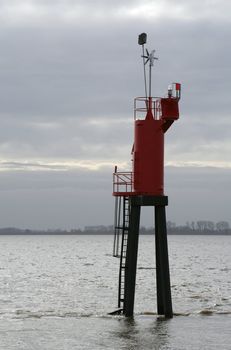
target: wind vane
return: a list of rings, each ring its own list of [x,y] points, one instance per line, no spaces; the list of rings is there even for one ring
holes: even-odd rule
[[[148,62],[149,60],[150,62],[150,66],[153,66],[154,64],[154,60],[158,60],[157,56],[156,58],[155,55],[155,50],[152,50],[150,54],[149,53],[149,52],[146,48],[146,54],[144,57],[143,55],[140,57],[146,58],[146,60],[144,64],[146,65]]]

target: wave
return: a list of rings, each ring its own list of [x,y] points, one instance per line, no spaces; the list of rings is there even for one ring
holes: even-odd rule
[[[8,311],[7,313],[1,312],[0,314],[0,318],[5,318],[6,316],[10,318],[23,319],[28,319],[32,318],[36,319],[47,318],[90,318],[123,318],[123,315],[113,315],[109,313],[89,313],[81,311],[69,311],[47,310],[43,310],[33,311],[20,309],[10,313]],[[174,312],[173,315],[175,317],[181,316],[185,317],[202,315],[202,316],[225,315],[231,315],[231,310],[220,310],[208,309],[204,309],[190,312]],[[163,317],[155,312],[151,311],[144,311],[139,313],[135,313],[134,317],[138,316],[150,316]]]
[[[228,311],[222,310],[202,309],[203,310],[188,312],[175,312],[174,311],[173,316],[186,316],[184,317],[200,315],[206,316],[217,315],[231,315],[231,310],[226,310]],[[144,312],[139,313],[139,315],[145,315],[143,316],[151,315],[158,316],[158,314],[156,312],[146,311]]]
[[[96,315],[92,313],[87,313],[75,311],[65,311],[45,310],[38,311],[22,310],[16,310],[14,314],[15,317],[18,318],[39,318],[48,317],[67,318],[75,318],[92,317],[96,317]]]
[[[230,315],[231,313],[231,311],[227,310],[228,311],[222,310],[224,311],[220,310],[204,309],[200,310],[198,313],[201,315],[206,315],[204,316],[209,315],[207,316],[214,315]]]

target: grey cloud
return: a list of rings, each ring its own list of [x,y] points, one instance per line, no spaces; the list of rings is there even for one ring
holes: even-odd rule
[[[162,0],[161,2],[157,0],[147,0],[119,1],[115,2],[111,0],[98,0],[94,1],[90,0],[85,1],[57,0],[51,2],[43,0],[18,1],[14,0],[8,1],[2,0],[0,5],[3,25],[5,21],[5,17],[10,21],[12,26],[17,19],[20,24],[27,21],[35,21],[41,23],[41,17],[48,22],[52,20],[57,21],[78,20],[84,21],[83,14],[93,21],[94,18],[100,20],[107,16],[122,16],[125,12],[125,16],[129,14],[137,19],[142,17],[150,18],[150,11],[153,16],[167,19],[170,18],[190,20],[192,21],[198,18],[209,18],[224,19],[229,20],[230,2],[223,0],[213,0],[209,2],[202,2],[198,0],[192,1],[178,1]]]
[[[68,228],[84,227],[86,223],[97,224],[113,224],[113,209],[114,201],[111,195],[112,187],[110,169],[96,172],[83,171],[59,172],[6,172],[0,172],[0,188],[1,192],[0,213],[1,227],[12,226],[34,228]],[[224,220],[229,220],[230,182],[230,170],[207,168],[184,168],[166,167],[166,193],[169,197],[169,205],[167,211],[168,219],[183,224],[187,221],[203,219],[215,221]],[[142,216],[145,220],[144,225],[149,226],[153,225],[152,215],[146,215],[145,210]]]
[[[6,113],[19,114],[33,118],[60,118],[64,116],[76,116],[76,118],[84,116],[99,115],[104,108],[109,113],[122,113],[127,102],[136,94],[143,93],[141,63],[139,59],[140,52],[136,44],[137,29],[134,22],[129,22],[131,26],[125,35],[121,36],[125,23],[119,32],[115,22],[111,24],[106,35],[102,23],[98,30],[90,29],[85,33],[84,27],[79,28],[67,28],[52,30],[46,29],[26,29],[6,31],[0,40],[0,44],[3,52],[0,64],[0,74],[3,93],[1,97],[1,110]],[[169,21],[167,30],[158,23],[147,26],[154,41],[160,59],[155,70],[155,85],[160,85],[160,91],[154,91],[158,94],[165,92],[168,83],[177,79],[182,82],[183,88],[182,111],[188,110],[195,115],[199,111],[205,113],[214,112],[221,113],[220,106],[222,102],[222,111],[228,111],[229,81],[225,78],[230,75],[227,49],[223,44],[229,40],[229,33],[226,27],[203,22],[191,23],[177,23]],[[124,47],[121,38],[129,45]],[[218,37],[214,46],[214,36]]]
[[[214,221],[225,220],[230,221],[230,205],[229,205],[231,193],[230,192],[230,169],[218,169],[210,167],[205,168],[182,168],[166,167],[166,192],[169,196],[169,206],[167,211],[169,219],[184,224],[187,220],[192,221],[203,219]]]
[[[93,192],[105,189],[110,190],[112,186],[111,182],[112,176],[110,170],[106,169],[99,171],[90,171],[82,169],[67,171],[69,172],[61,171],[64,169],[57,167],[47,166],[44,164],[40,164],[40,169],[28,172],[26,169],[26,165],[18,162],[19,163],[10,163],[5,165],[17,168],[21,168],[21,170],[9,171],[0,171],[0,177],[1,181],[0,185],[0,189],[2,192],[9,191],[9,192],[16,191],[22,191],[24,190],[33,192],[33,190],[63,189],[84,190]],[[26,164],[29,167],[39,167],[37,163]],[[42,167],[48,171],[41,170]],[[15,197],[18,195],[15,192]],[[35,201],[36,203],[36,196]]]
[[[9,171],[10,169],[15,170],[22,170],[26,171],[27,169],[30,170],[32,169],[35,170],[37,169],[41,171],[41,169],[46,170],[51,170],[49,171],[56,170],[67,170],[67,168],[63,165],[55,164],[57,165],[47,164],[46,164],[39,162],[34,163],[30,162],[7,162],[1,161],[0,164],[0,169],[2,168],[3,170],[6,169]]]
[[[111,224],[112,220],[113,206],[113,201],[111,195],[112,188],[110,172],[92,172],[80,170],[79,171],[61,172],[43,172],[39,171],[33,172],[22,171],[12,172],[0,172],[0,190],[1,194],[0,211],[0,215],[1,227],[11,226],[29,228],[69,228],[84,227],[86,223],[99,224]],[[100,206],[99,203],[105,203]]]
[[[74,118],[65,120],[54,127],[48,123],[46,128],[46,123],[42,123],[42,128],[39,123],[27,123],[13,120],[5,122],[4,118],[0,132],[0,151],[7,157],[16,157],[28,159],[35,157],[40,158],[62,159],[69,158],[78,160],[83,159],[105,159],[110,160],[118,148],[124,147],[129,156],[132,140],[132,119],[129,124],[125,122],[111,123],[106,119],[101,123],[96,124],[91,122],[91,120],[75,120]],[[122,156],[127,157],[125,150]]]
[[[94,186],[101,189],[93,193],[111,208],[111,175],[107,167],[105,171],[89,172],[67,170],[65,161],[71,160],[113,163],[130,161],[130,151],[133,141],[133,98],[143,94],[143,82],[140,48],[137,44],[137,35],[144,30],[148,33],[148,47],[156,49],[159,60],[154,68],[153,77],[153,94],[162,96],[171,81],[182,82],[182,99],[180,103],[181,117],[166,134],[166,158],[168,162],[209,161],[230,163],[230,82],[231,74],[229,58],[230,24],[229,14],[231,5],[226,1],[213,1],[213,6],[206,7],[206,2],[192,1],[162,1],[161,6],[167,10],[156,17],[151,13],[128,14],[129,10],[134,10],[137,5],[160,4],[152,1],[113,2],[107,1],[77,1],[82,10],[82,17],[77,22],[78,11],[75,7],[76,1],[21,1],[0,1],[1,16],[0,47],[1,51],[0,64],[0,154],[3,166],[11,168],[11,172],[1,172],[0,181],[6,207],[2,209],[6,216],[12,199],[14,204],[15,224],[21,224],[26,215],[20,207],[20,199],[28,210],[29,202],[34,202],[30,222],[39,224],[39,217],[32,213],[41,211],[47,217],[43,225],[52,225],[52,220],[61,225],[61,220],[55,210],[60,214],[62,205],[61,200],[65,196],[64,206],[71,210],[71,216],[66,211],[62,226],[70,220],[74,224],[74,209],[70,209],[71,204],[77,208],[81,217],[87,218],[77,199],[81,200],[87,213],[87,200],[91,201]],[[203,194],[203,207],[212,200],[214,187],[219,196],[220,188],[226,204],[229,194],[228,185],[229,177],[225,175],[223,188],[216,178],[216,171],[210,168],[205,176],[199,168],[180,169],[172,172],[168,182],[168,169],[166,183],[174,201],[179,194],[182,202],[175,207],[182,209],[182,218],[191,219],[181,204],[186,197],[190,210],[196,205],[196,194],[201,190]],[[91,218],[93,223],[109,221],[110,212],[105,209],[105,221],[98,208],[97,215]],[[41,205],[47,198],[50,206],[54,205],[49,219]],[[180,220],[180,214],[173,207],[171,216]],[[196,180],[197,176],[202,179],[210,178],[204,185]],[[178,178],[182,180],[183,187],[178,186]],[[96,7],[100,17],[93,15]],[[194,208],[191,216],[198,214]],[[30,4],[30,10],[22,6]],[[68,195],[72,199],[68,205]],[[18,187],[17,194],[12,193]],[[189,199],[192,194],[192,205]],[[211,16],[216,11],[217,15]]]
[[[3,154],[10,155],[41,156],[66,157],[88,157],[95,158],[100,154],[108,159],[112,154],[121,156],[118,147],[118,141],[129,149],[132,142],[128,127],[118,125],[110,128],[110,123],[106,129],[101,126],[88,128],[84,121],[106,117],[109,121],[122,116],[132,121],[132,112],[133,96],[142,94],[142,68],[139,60],[140,52],[136,42],[137,29],[134,22],[129,22],[131,26],[124,36],[120,36],[125,24],[118,30],[116,23],[112,23],[106,35],[102,23],[96,31],[92,26],[85,34],[84,27],[79,28],[59,27],[51,29],[22,29],[18,31],[11,29],[1,34],[2,56],[0,64],[0,72],[2,88],[2,94],[0,98],[1,110],[1,138]],[[181,120],[171,132],[173,145],[180,145],[172,150],[179,153],[172,157],[179,158],[187,148],[198,157],[196,150],[205,144],[229,138],[229,122],[227,115],[229,108],[229,89],[228,68],[222,36],[227,43],[228,31],[226,26],[219,23],[214,26],[210,22],[180,23],[170,21],[166,30],[158,23],[147,26],[151,43],[157,48],[159,59],[154,71],[154,90],[162,96],[169,82],[178,80],[182,82]],[[31,126],[31,122],[51,123],[59,119],[59,128],[54,132],[50,129],[40,129]],[[219,70],[217,54],[218,51],[222,66]],[[217,39],[215,49],[212,39],[216,34]]]

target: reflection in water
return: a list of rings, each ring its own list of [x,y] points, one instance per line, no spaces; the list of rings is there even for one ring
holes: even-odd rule
[[[170,319],[160,318],[158,318],[154,320],[154,322],[153,326],[148,328],[149,335],[149,337],[151,333],[153,336],[153,345],[154,349],[160,349],[165,346],[165,347],[168,345],[169,341],[169,325],[171,321]]]
[[[157,349],[168,348],[169,342],[169,324],[172,320],[167,320],[163,318],[155,318],[155,319],[148,317],[136,317],[136,319],[128,318],[118,319],[119,323],[119,328],[111,332],[112,337],[116,338],[119,344],[121,349],[133,350],[150,349]]]
[[[118,320],[119,322],[119,328],[115,330],[115,328],[112,332],[112,336],[118,338],[119,344],[120,342],[121,349],[126,349],[133,350],[139,349],[138,344],[140,340],[140,336],[136,321],[132,318],[122,318]]]

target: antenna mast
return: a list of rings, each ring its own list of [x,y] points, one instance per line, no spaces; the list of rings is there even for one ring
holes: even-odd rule
[[[144,79],[145,93],[146,101],[147,99],[147,82],[146,75],[145,62],[144,45],[145,43],[146,45],[147,38],[147,34],[145,33],[141,33],[138,38],[138,44],[142,46],[142,56],[141,56],[143,59],[143,65]]]
[[[146,69],[146,65],[149,61],[149,97],[150,99],[152,95],[152,91],[151,72],[152,68],[154,65],[154,61],[159,59],[156,57],[155,56],[155,50],[153,50],[149,53],[148,49],[147,48],[145,49],[146,53],[146,55],[145,56],[144,49],[144,45],[146,44],[147,40],[147,34],[145,33],[141,33],[138,38],[138,44],[141,45],[142,45],[142,54],[143,62],[144,76],[145,92],[145,96],[147,100],[147,88]]]

